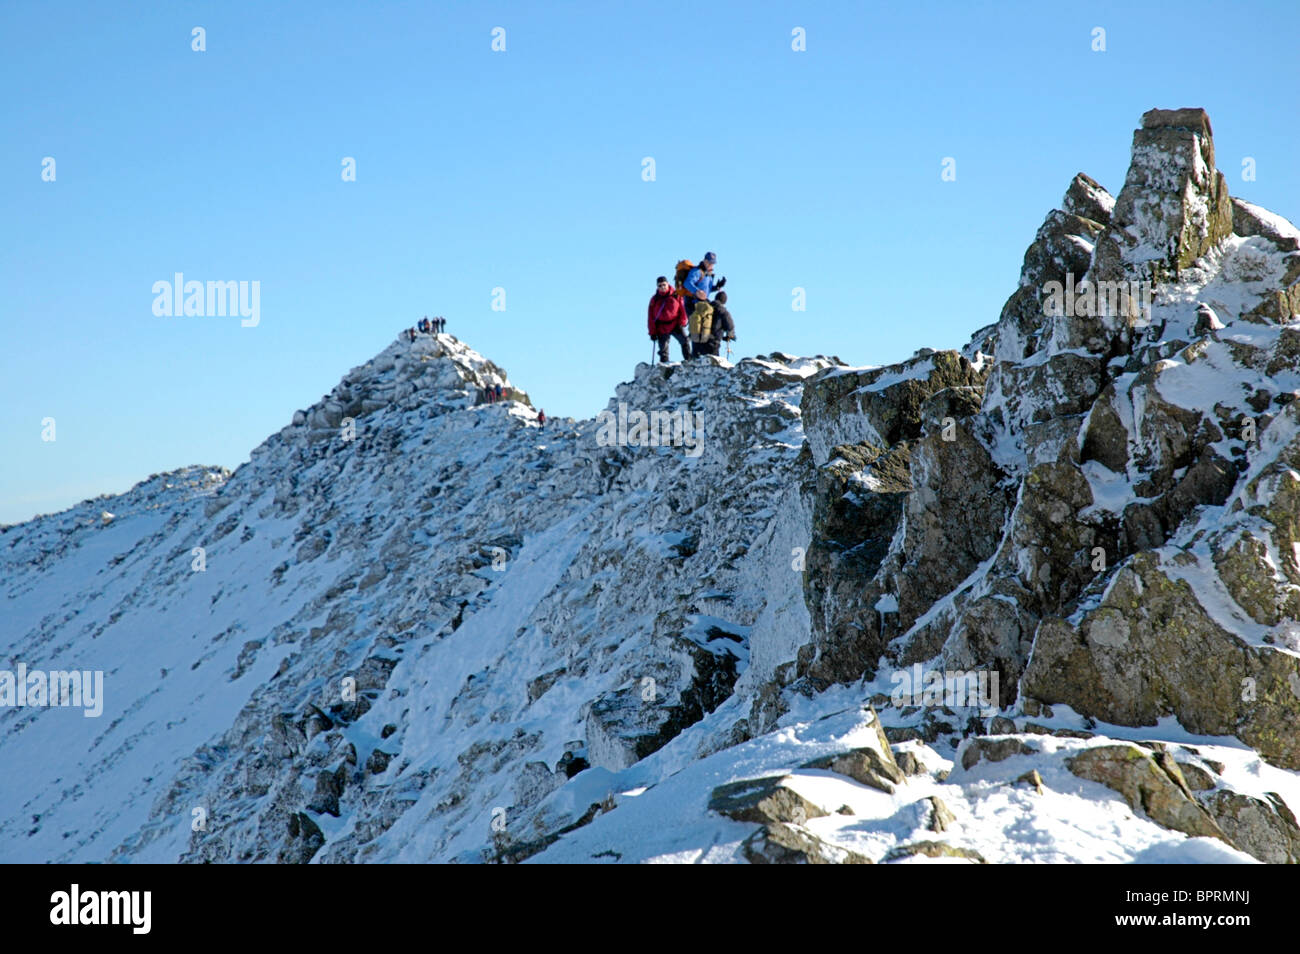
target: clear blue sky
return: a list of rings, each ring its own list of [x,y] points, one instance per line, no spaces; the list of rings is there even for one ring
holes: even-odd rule
[[[1118,192],[1139,114],[1151,107],[1205,106],[1231,191],[1300,222],[1300,134],[1295,119],[1297,4],[1191,4],[763,3],[72,3],[7,1],[0,8],[0,323],[0,522],[21,520],[189,463],[238,465],[252,448],[424,314],[445,314],[450,330],[504,367],[549,415],[591,416],[649,352],[643,317],[654,279],[680,258],[716,251],[738,325],[738,356],[781,350],[874,365],[902,359],[921,346],[955,347],[999,314],[1036,228],[1079,170]],[[180,271],[189,279],[260,281],[260,325],[244,329],[235,318],[156,318],[152,285]],[[357,182],[341,181],[342,157],[357,159]],[[792,287],[806,288],[807,312],[790,310]],[[956,158],[957,181],[940,181],[942,158]],[[1257,182],[1241,181],[1243,156],[1256,159]],[[506,52],[492,52],[492,28],[506,28]],[[56,418],[57,441],[40,440],[44,417]],[[506,312],[490,310],[495,286],[506,288]],[[206,52],[190,49],[194,26],[206,29]],[[791,51],[793,28],[806,29],[807,51]],[[55,157],[56,181],[41,181],[43,157]],[[1106,29],[1106,52],[1091,50],[1095,26]],[[657,180],[642,181],[645,156],[655,158]]]

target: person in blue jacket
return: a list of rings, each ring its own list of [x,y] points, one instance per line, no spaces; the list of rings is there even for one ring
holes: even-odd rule
[[[715,290],[713,272],[716,261],[716,255],[711,251],[706,253],[698,266],[691,270],[683,281],[683,286],[687,293],[688,317],[695,301],[702,300],[707,300],[709,295]]]
[[[687,316],[690,317],[696,302],[707,301],[710,294],[723,288],[726,282],[725,277],[715,282],[713,271],[717,260],[716,254],[710,251],[705,254],[698,266],[691,270],[683,281],[683,288],[686,294],[684,303],[687,308]],[[706,353],[703,348],[693,347],[693,357]]]

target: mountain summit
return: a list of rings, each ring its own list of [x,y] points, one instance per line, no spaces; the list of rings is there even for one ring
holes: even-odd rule
[[[784,354],[639,367],[595,420],[539,422],[526,395],[493,363],[447,334],[397,340],[256,449],[236,472],[197,467],[153,477],[125,494],[0,530],[4,610],[0,639],[14,673],[103,672],[102,716],[38,700],[0,702],[0,757],[12,770],[0,795],[0,859],[11,861],[749,861],[753,862],[1300,861],[1300,418],[1300,229],[1228,193],[1202,109],[1145,113],[1118,196],[1080,173],[1037,232],[1003,313],[958,351],[923,351],[895,366],[863,368]]]

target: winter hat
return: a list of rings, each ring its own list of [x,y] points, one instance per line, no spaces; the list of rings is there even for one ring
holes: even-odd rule
[[[725,305],[727,301],[727,293],[724,291],[718,291],[715,296],[715,301]]]
[[[711,264],[716,263],[717,259],[715,254],[711,251],[705,253],[705,255],[703,260]]]
[[[657,277],[656,281],[656,285],[663,283],[667,283],[667,277],[662,275]]]

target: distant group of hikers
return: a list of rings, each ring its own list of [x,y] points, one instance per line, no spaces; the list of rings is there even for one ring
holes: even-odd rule
[[[505,400],[513,400],[513,389],[507,389],[498,383],[494,385],[487,385],[482,388],[480,396],[481,402],[489,404],[501,402]],[[537,412],[537,422],[540,427],[545,428],[546,418],[544,409]]]
[[[683,360],[706,355],[718,356],[721,343],[736,340],[734,320],[726,307],[725,276],[715,282],[714,273],[717,257],[710,250],[697,265],[686,259],[677,262],[672,285],[666,276],[656,278],[656,292],[649,302],[648,315],[648,333],[658,347],[658,361],[665,363],[669,360],[669,338],[675,338],[681,347]]]
[[[648,334],[657,346],[657,356],[660,363],[669,362],[669,338],[677,339],[684,361],[707,355],[716,356],[725,342],[730,356],[729,342],[736,340],[734,320],[726,306],[725,277],[715,280],[714,274],[717,258],[714,252],[708,251],[697,265],[685,258],[675,266],[673,282],[663,275],[656,278],[656,290],[648,305]],[[437,334],[445,332],[446,319],[440,316],[431,320],[426,316],[406,332],[406,339],[413,342],[418,334]],[[506,399],[506,391],[500,383],[483,387],[480,397],[482,403],[496,403]],[[537,419],[539,427],[545,428],[546,418],[544,410],[538,410]]]
[[[430,319],[425,315],[414,327],[407,329],[403,336],[409,341],[414,342],[417,336],[444,333],[446,328],[446,319],[440,316]],[[482,388],[479,395],[479,403],[490,404],[514,399],[513,389],[508,389],[499,383],[493,385],[487,385]],[[539,427],[544,428],[547,420],[545,410],[539,410],[536,419]]]
[[[408,341],[414,341],[417,333],[429,335],[445,332],[446,324],[446,319],[440,316],[433,319],[424,316],[414,327],[407,330],[406,337]]]

